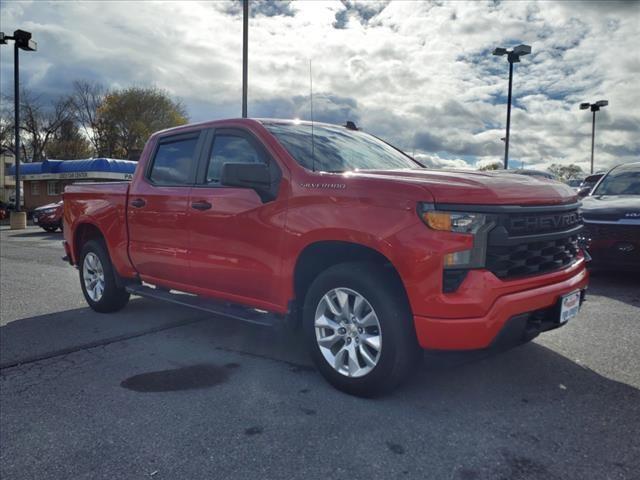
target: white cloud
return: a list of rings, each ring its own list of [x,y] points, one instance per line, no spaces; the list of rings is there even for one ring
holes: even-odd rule
[[[640,10],[636,2],[442,2],[332,2],[251,3],[249,114],[308,117],[309,59],[313,60],[315,107],[317,117],[341,123],[350,118],[408,151],[423,155],[430,165],[458,166],[502,160],[508,62],[489,53],[495,47],[531,43],[534,52],[515,67],[510,157],[515,164],[543,169],[551,163],[577,163],[587,169],[590,151],[591,113],[578,110],[579,102],[608,98],[610,106],[598,113],[596,143],[597,169],[640,158],[640,58],[638,54]],[[2,2],[0,24],[5,33],[17,27],[33,31],[40,51],[22,55],[21,70],[26,87],[53,96],[67,90],[75,78],[97,79],[110,86],[156,85],[183,99],[194,120],[240,116],[241,73],[241,20],[239,2]],[[0,88],[4,94],[11,91],[12,56],[9,48],[2,47]]]

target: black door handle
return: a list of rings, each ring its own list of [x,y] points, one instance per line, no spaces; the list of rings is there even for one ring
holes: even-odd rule
[[[138,208],[144,207],[146,204],[145,200],[141,199],[142,198],[139,198],[135,199],[130,202],[131,206]]]
[[[191,205],[192,208],[202,211],[210,209],[213,205],[207,201],[202,200],[202,201],[193,202]]]

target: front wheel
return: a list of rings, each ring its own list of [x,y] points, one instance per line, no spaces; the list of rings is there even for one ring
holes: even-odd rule
[[[129,293],[123,288],[118,286],[116,279],[116,273],[113,267],[104,242],[100,240],[91,240],[84,245],[81,253],[79,267],[81,287],[85,298],[90,307],[97,312],[106,313],[113,312],[122,309],[127,303],[129,299]]]
[[[410,373],[421,353],[416,339],[409,306],[402,288],[384,268],[374,264],[356,262],[337,265],[320,274],[312,284],[305,298],[303,320],[306,340],[315,364],[323,376],[335,387],[350,394],[368,397],[388,392],[400,384]]]

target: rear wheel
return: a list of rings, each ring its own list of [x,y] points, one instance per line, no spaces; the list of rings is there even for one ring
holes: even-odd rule
[[[321,373],[335,387],[350,394],[361,396],[373,396],[390,391],[401,383],[411,371],[421,353],[417,342],[409,308],[402,287],[379,265],[358,262],[341,264],[330,268],[318,276],[309,289],[305,299],[303,318],[306,339],[314,362]]]
[[[113,312],[122,309],[127,303],[129,299],[129,293],[123,288],[118,286],[116,280],[116,273],[112,265],[104,242],[100,240],[91,240],[84,245],[81,253],[79,266],[81,287],[86,300],[90,307],[94,310],[103,313]]]

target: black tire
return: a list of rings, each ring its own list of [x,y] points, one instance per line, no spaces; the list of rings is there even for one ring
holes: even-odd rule
[[[112,265],[106,246],[102,240],[90,240],[82,247],[79,264],[79,272],[81,287],[85,298],[90,307],[94,310],[101,313],[108,313],[117,311],[121,309],[128,303],[130,295],[124,288],[118,286],[116,282],[116,273]],[[85,258],[91,253],[98,257],[102,267],[104,276],[104,289],[100,298],[96,300],[92,299],[88,292],[85,284],[84,271]]]
[[[47,232],[52,233],[56,231],[58,227],[54,227],[48,226],[46,227],[41,227]]]
[[[418,345],[410,309],[402,286],[384,267],[363,261],[336,265],[321,273],[312,283],[306,294],[303,309],[303,326],[306,342],[315,365],[328,382],[338,389],[352,395],[366,397],[376,396],[389,392],[398,386],[408,377],[422,355],[422,351]],[[325,359],[316,339],[315,314],[319,304],[324,295],[336,288],[344,288],[352,290],[365,298],[375,312],[380,324],[382,346],[376,366],[362,377],[350,377],[338,371]]]

